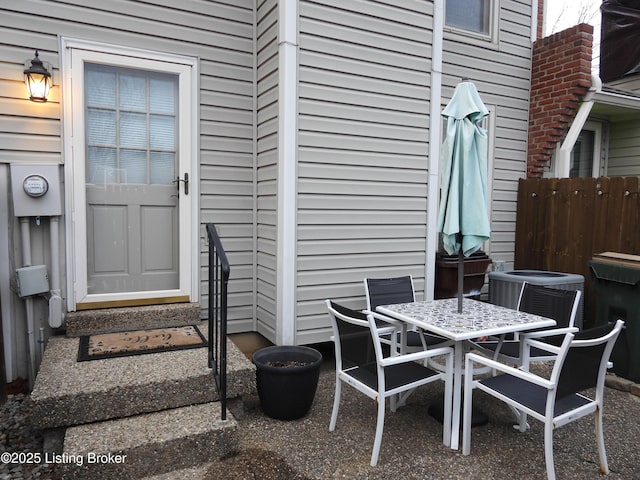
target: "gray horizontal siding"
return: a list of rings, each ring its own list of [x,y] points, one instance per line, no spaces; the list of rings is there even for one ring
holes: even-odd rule
[[[420,296],[424,287],[431,56],[433,2],[422,0],[299,0],[298,138],[297,295],[297,344],[328,340],[329,328],[322,301],[330,297],[360,307],[364,303],[363,277],[412,273]],[[0,43],[0,68],[8,74],[0,80],[0,162],[29,160],[61,162],[59,81],[48,104],[34,106],[24,99],[21,66],[37,47],[43,59],[51,61],[58,76],[57,35],[61,35],[200,57],[201,222],[215,222],[233,262],[231,283],[232,331],[257,330],[274,340],[276,325],[278,107],[278,0],[193,0],[183,5],[174,1],[77,0],[67,1],[24,0],[0,7],[0,38],[11,38],[11,44]],[[491,254],[495,257],[512,258],[515,235],[515,204],[517,179],[525,173],[530,56],[530,26],[531,0],[501,0],[499,41],[493,45],[446,33],[444,47],[444,101],[462,76],[469,77],[477,84],[485,103],[495,107],[494,130]],[[204,230],[200,227],[202,278],[206,278]],[[200,288],[206,305],[206,282]],[[46,17],[31,14],[46,11]]]
[[[302,1],[300,5],[299,129],[297,263],[297,343],[308,343],[329,340],[329,326],[323,302],[328,297],[359,307],[364,307],[363,277],[411,273],[423,284],[425,255],[428,130],[428,106],[430,75],[431,4],[427,2],[372,2]]]
[[[609,127],[610,134],[607,173],[608,176],[640,176],[640,139],[637,134],[640,127],[640,121],[636,120],[628,120],[624,121],[611,123]]]
[[[508,269],[512,266],[515,243],[515,219],[518,179],[525,176],[528,127],[528,104],[530,84],[530,68],[531,44],[530,40],[532,0],[502,0],[500,4],[500,20],[496,43],[478,41],[452,32],[445,32],[444,53],[444,92],[445,100],[450,97],[456,84],[464,77],[470,78],[476,85],[485,104],[495,106],[494,131],[492,158],[493,166],[492,175],[491,236],[489,252],[494,260],[506,260]]]
[[[212,222],[218,225],[225,248],[233,259],[230,286],[231,331],[253,330],[254,280],[254,174],[254,10],[254,0],[195,0],[185,3],[168,0],[137,1],[113,0],[74,0],[66,1],[22,0],[17,2],[4,2],[0,8],[0,68],[3,73],[0,84],[0,162],[39,161],[61,162],[60,85],[58,35],[169,53],[200,57],[200,105],[201,223]],[[39,50],[41,58],[53,64],[55,85],[49,102],[37,106],[25,99],[22,75],[23,61],[32,57],[34,48]],[[205,233],[201,226],[201,304],[207,306]],[[43,16],[33,12],[47,12]]]
[[[277,42],[278,28],[278,6],[275,0],[259,1],[257,12],[257,103],[257,248],[256,256],[257,268],[256,330],[272,341],[276,340],[276,306],[277,236],[277,197],[278,125],[278,46]]]

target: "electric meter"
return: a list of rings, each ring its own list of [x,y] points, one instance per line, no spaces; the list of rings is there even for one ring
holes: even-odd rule
[[[23,188],[26,194],[31,197],[36,198],[42,197],[47,193],[49,186],[47,180],[43,176],[39,175],[29,175],[24,179],[23,184]]]

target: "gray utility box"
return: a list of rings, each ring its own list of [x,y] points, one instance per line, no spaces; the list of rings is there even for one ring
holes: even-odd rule
[[[12,189],[15,217],[62,216],[62,195],[60,179],[60,166],[56,164],[41,165],[37,164],[11,164],[11,171]]]
[[[582,330],[583,322],[584,288],[584,278],[582,275],[566,273],[536,270],[515,270],[504,272],[489,272],[489,302],[494,304],[516,309],[522,285],[525,281],[531,284],[541,285],[564,290],[580,290],[582,294],[578,308],[575,321],[575,326]]]
[[[20,297],[25,297],[45,293],[50,291],[46,265],[37,265],[33,266],[23,267],[16,270],[16,277],[18,289],[18,293]]]

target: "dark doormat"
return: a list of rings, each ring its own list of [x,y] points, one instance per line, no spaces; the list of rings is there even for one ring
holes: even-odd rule
[[[185,326],[102,334],[80,337],[78,357],[77,362],[152,353],[157,353],[176,350],[198,348],[207,346],[207,341],[196,325]]]

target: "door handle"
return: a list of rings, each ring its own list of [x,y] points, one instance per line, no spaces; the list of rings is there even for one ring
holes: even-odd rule
[[[177,184],[177,189],[179,193],[180,187],[180,182],[184,182],[184,191],[185,195],[189,195],[189,174],[185,172],[184,177],[184,179],[182,179],[178,176],[176,179],[175,183]]]

